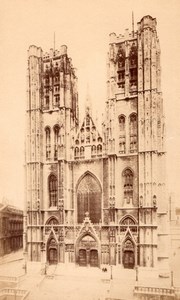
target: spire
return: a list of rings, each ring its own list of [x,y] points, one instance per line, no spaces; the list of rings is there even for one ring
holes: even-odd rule
[[[53,50],[55,54],[55,33],[54,31],[54,35],[53,46]]]
[[[91,114],[92,110],[90,98],[89,91],[89,85],[87,82],[87,92],[86,96],[85,109],[85,113],[87,114]]]
[[[134,12],[132,10],[132,37],[134,37]]]

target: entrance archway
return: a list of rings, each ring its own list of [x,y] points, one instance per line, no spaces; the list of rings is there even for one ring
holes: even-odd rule
[[[130,239],[127,239],[124,244],[123,251],[123,262],[124,268],[126,268],[133,269],[135,265],[135,252],[134,245]]]
[[[58,257],[57,244],[54,238],[51,238],[48,244],[47,249],[47,259],[50,265],[51,264],[57,264],[58,262]]]
[[[96,240],[91,235],[87,234],[88,235],[83,236],[79,242],[77,246],[77,256],[76,260],[77,262],[80,266],[84,266],[99,267],[99,259],[98,248],[98,244]]]

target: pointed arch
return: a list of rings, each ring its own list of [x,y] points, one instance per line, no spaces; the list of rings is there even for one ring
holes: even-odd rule
[[[129,126],[130,142],[130,152],[132,153],[137,151],[137,138],[138,126],[138,122],[137,115],[136,113],[132,113],[131,115],[130,113],[129,120]]]
[[[128,214],[129,215],[126,215],[121,219],[119,223],[120,227],[120,232],[126,232],[128,228],[130,231],[131,232],[136,233],[137,231],[137,225],[138,225],[137,221],[133,216]]]
[[[122,244],[122,261],[125,269],[126,268],[133,269],[136,264],[136,257],[137,255],[136,250],[136,246],[134,241],[130,235],[128,234],[127,234]]]
[[[55,174],[51,173],[48,178],[48,183],[49,199],[49,205],[50,207],[54,207],[57,206],[58,194],[58,185],[57,176]]]
[[[125,115],[122,114],[118,116],[119,130],[119,153],[125,153],[126,149],[126,138],[125,131],[126,123],[126,119]]]
[[[48,218],[45,224],[48,225],[53,225],[51,226],[55,225],[58,225],[59,223],[59,221],[57,217],[56,216],[52,216]]]
[[[77,189],[77,217],[78,223],[82,223],[85,217],[85,213],[89,211],[89,217],[92,223],[99,223],[101,219],[101,207],[102,189],[99,180],[92,173],[88,172],[87,172],[82,175],[78,181],[76,189]]]
[[[49,263],[50,264],[57,264],[58,262],[58,244],[56,239],[54,235],[51,234],[49,237],[49,238],[47,242],[47,260]]]
[[[134,176],[133,171],[129,168],[127,168],[123,170],[122,175],[123,184],[124,198],[125,203],[128,204],[132,203],[133,197],[133,186]]]
[[[49,126],[46,126],[45,129],[45,137],[46,153],[46,160],[49,160],[51,156],[51,130]]]
[[[126,119],[125,115],[122,114],[118,116],[119,125],[119,129],[120,131],[124,131],[125,129],[125,123]]]
[[[126,215],[122,217],[119,223],[122,224],[133,224],[133,225],[137,224],[137,221],[134,216],[130,215],[131,214],[126,214]]]
[[[56,124],[56,126],[55,124],[53,128],[54,134],[54,160],[57,160],[58,158],[58,148],[59,136],[60,128],[58,124]]]

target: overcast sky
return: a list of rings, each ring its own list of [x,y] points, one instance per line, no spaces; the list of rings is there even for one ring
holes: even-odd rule
[[[157,18],[157,29],[161,46],[162,88],[166,114],[167,138],[167,163],[168,191],[176,194],[176,202],[180,204],[179,196],[180,192],[180,67],[180,0],[123,1],[119,0],[63,0],[0,0],[0,7],[0,126],[0,198],[5,197],[18,206],[22,207],[24,195],[23,179],[24,175],[23,167],[24,159],[24,129],[26,94],[27,49],[32,44],[42,47],[45,52],[53,47],[53,37],[55,32],[56,39],[55,43],[57,49],[65,43],[68,47],[68,53],[77,69],[79,92],[79,103],[81,107],[81,113],[84,109],[84,104],[86,96],[87,84],[89,84],[89,92],[92,103],[94,116],[101,111],[106,99],[106,57],[110,32],[123,33],[126,28],[131,28],[131,15],[134,10],[135,28],[138,21],[145,15],[150,15]]]

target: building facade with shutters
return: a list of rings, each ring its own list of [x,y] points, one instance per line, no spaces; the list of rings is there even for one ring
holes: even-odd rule
[[[155,268],[162,270],[168,269],[168,246],[167,205],[165,189],[165,171],[164,126],[163,103],[160,84],[161,75],[160,58],[160,48],[156,28],[156,20],[150,16],[144,16],[137,25],[137,30],[130,32],[126,30],[125,35],[110,34],[110,38],[107,67],[108,71],[105,119],[102,124],[102,133],[99,132],[91,114],[90,108],[87,107],[83,122],[79,124],[79,117],[77,79],[71,60],[67,54],[67,47],[63,45],[59,51],[52,51],[44,54],[41,48],[30,46],[28,51],[27,96],[27,102],[26,167],[26,199],[25,222],[25,251],[29,260],[47,263],[72,263],[85,266],[120,265],[125,268],[133,268],[137,266]]]

